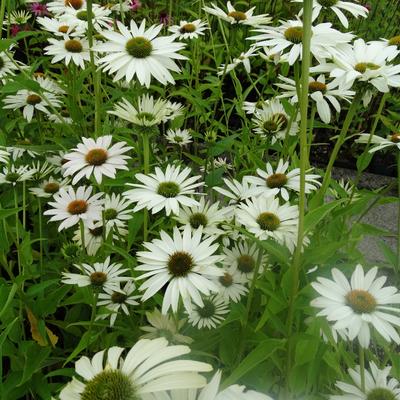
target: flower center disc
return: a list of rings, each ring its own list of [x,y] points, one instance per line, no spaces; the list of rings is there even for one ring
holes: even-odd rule
[[[295,27],[291,27],[285,30],[284,35],[285,39],[295,44],[298,44],[302,42],[303,36],[303,28],[299,26]]]
[[[232,275],[226,272],[223,276],[219,277],[219,282],[225,287],[230,287],[233,283],[233,279]]]
[[[20,176],[19,174],[14,172],[11,172],[7,174],[5,178],[7,180],[5,181],[12,182],[17,182]]]
[[[69,26],[65,25],[63,25],[58,28],[58,32],[63,33],[67,33],[69,28]]]
[[[277,122],[273,120],[268,120],[263,123],[263,127],[264,131],[268,132],[269,133],[273,132],[277,130],[278,126]]]
[[[318,0],[318,2],[321,6],[326,7],[331,7],[335,5],[336,3],[337,5],[338,0]]]
[[[108,157],[107,151],[101,148],[97,148],[99,149],[93,149],[88,152],[85,157],[86,162],[91,165],[98,166],[103,164],[107,161]]]
[[[58,183],[54,182],[50,182],[46,184],[43,189],[45,193],[54,193],[58,192],[60,185]]]
[[[189,221],[190,225],[195,229],[199,228],[201,226],[205,227],[206,226],[208,222],[207,218],[204,214],[200,213],[195,213],[190,216]]]
[[[243,21],[247,19],[247,15],[244,12],[236,11],[237,10],[230,12],[229,11],[228,16],[234,18],[235,21],[240,22],[238,21]]]
[[[255,261],[253,257],[249,255],[241,255],[237,260],[237,264],[239,271],[241,271],[243,273],[250,273],[254,270],[255,266]]]
[[[355,65],[354,68],[357,72],[364,73],[368,70],[377,70],[381,67],[379,65],[372,63],[359,63]]]
[[[312,93],[320,91],[320,92],[325,93],[327,89],[327,85],[321,82],[316,81],[314,82],[310,82],[309,85],[309,91]]]
[[[118,214],[117,210],[111,208],[104,211],[104,216],[105,220],[112,220],[116,218]]]
[[[354,311],[354,312],[359,314],[366,313],[371,313],[376,309],[377,303],[374,297],[368,292],[364,290],[353,290],[346,295],[346,299],[347,305],[351,307]]]
[[[145,112],[142,112],[137,114],[137,118],[140,120],[142,120],[150,122],[154,120],[155,118],[153,114]]]
[[[367,395],[366,400],[396,400],[396,396],[395,395],[391,390],[384,388],[373,388]]]
[[[180,190],[179,185],[174,182],[163,182],[159,184],[157,191],[158,194],[162,196],[167,198],[171,198],[175,197],[179,194]]]
[[[121,304],[125,302],[127,298],[127,295],[123,293],[117,292],[113,292],[113,294],[111,296],[111,301],[116,304]]]
[[[181,27],[180,28],[180,33],[184,34],[185,33],[192,33],[196,31],[196,26],[194,24],[190,23],[186,24]]]
[[[90,280],[92,285],[97,286],[102,286],[107,280],[107,275],[103,272],[95,272],[90,275]]]
[[[86,21],[87,21],[88,17],[88,14],[86,10],[83,10],[79,12],[76,15],[76,16],[79,20]]]
[[[31,105],[35,105],[41,103],[42,100],[41,97],[35,94],[30,94],[32,95],[28,95],[26,100],[27,104]]]
[[[207,300],[203,300],[204,305],[202,306],[204,307],[198,307],[197,310],[198,314],[203,318],[209,318],[215,315],[215,306],[212,301],[205,299]]]
[[[400,35],[398,35],[393,37],[389,40],[388,44],[391,45],[399,46],[400,44]]]
[[[69,110],[64,109],[60,111],[60,115],[65,118],[71,117],[70,116],[70,115],[68,111]]]
[[[65,42],[64,46],[67,51],[73,53],[81,53],[83,49],[82,45],[79,41],[74,39],[70,39]]]
[[[400,133],[395,133],[390,136],[390,140],[394,143],[400,143]]]
[[[151,55],[153,47],[151,41],[141,36],[130,39],[126,44],[126,51],[132,56],[136,58],[145,58]]]
[[[98,227],[91,229],[89,229],[89,231],[93,237],[94,236],[97,237],[102,236],[103,232],[103,227],[101,226],[102,227]]]
[[[88,205],[86,201],[84,200],[74,200],[68,204],[67,210],[70,214],[75,215],[82,214],[86,212],[88,207]]]
[[[280,188],[284,186],[287,183],[288,179],[286,175],[281,173],[276,173],[271,175],[266,179],[266,183],[269,188]]]
[[[81,0],[65,0],[64,4],[67,6],[70,6],[76,10],[80,9],[83,5],[83,1]]]
[[[173,138],[176,143],[180,143],[183,142],[183,138],[181,136],[175,135]]]
[[[268,212],[264,212],[259,215],[256,221],[259,225],[262,230],[273,231],[274,231],[279,228],[280,224],[280,220],[278,216],[272,213]]]
[[[86,383],[84,391],[80,395],[80,400],[139,400],[139,399],[134,386],[129,377],[118,370],[104,370],[88,382]]]
[[[169,259],[167,265],[169,271],[173,276],[178,277],[184,277],[188,275],[194,265],[193,258],[189,253],[182,251],[178,251],[169,256]]]

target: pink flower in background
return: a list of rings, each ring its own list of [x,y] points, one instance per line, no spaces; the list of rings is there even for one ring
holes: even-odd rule
[[[11,26],[10,31],[10,32],[12,36],[16,36],[21,30],[20,26],[16,24],[15,24]]]
[[[367,3],[362,5],[364,6],[364,7],[368,9],[368,11],[371,11],[372,7],[371,4]]]
[[[171,21],[172,23],[172,19],[166,11],[161,11],[159,15],[160,23],[167,26],[168,25],[169,25]]]
[[[30,4],[30,9],[32,13],[36,16],[41,16],[50,15],[47,8],[46,4],[42,4],[38,2],[33,2],[35,3]]]
[[[142,4],[141,4],[140,0],[132,0],[129,5],[129,6],[132,11],[137,11],[140,7],[141,9]]]

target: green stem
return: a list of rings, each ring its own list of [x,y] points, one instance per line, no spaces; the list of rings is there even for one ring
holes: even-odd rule
[[[85,240],[85,236],[84,223],[82,219],[79,222],[80,227],[81,241],[82,250],[82,254],[86,254]]]
[[[18,269],[18,270],[20,276],[22,272],[21,269],[20,250],[19,241],[20,243],[19,226],[19,213],[17,212],[15,216],[16,242],[17,253]],[[14,185],[14,202],[15,208],[18,208],[18,195],[16,187]]]
[[[362,93],[358,92],[350,106],[341,130],[331,155],[329,160],[323,180],[322,185],[315,198],[316,205],[321,205],[323,202],[324,196],[329,186],[330,182],[332,169],[340,149],[344,142],[349,129],[353,120],[362,97]]]
[[[22,199],[22,204],[23,226],[24,230],[26,230],[26,181],[23,181],[22,184],[22,192],[23,190]]]
[[[359,346],[359,356],[360,372],[361,386],[361,390],[364,394],[365,392],[365,353],[364,349],[360,344]]]
[[[400,269],[400,152],[398,152],[397,159],[397,171],[398,191],[398,199],[399,197],[398,204],[398,208],[397,235],[397,270],[399,273]]]
[[[43,272],[43,241],[42,243],[43,237],[43,233],[42,214],[42,210],[41,201],[40,197],[37,198],[38,204],[38,209],[39,229],[39,243],[40,263],[40,280],[42,280]]]
[[[145,132],[142,134],[143,142],[143,170],[145,175],[149,174],[150,166],[150,153],[149,134]],[[147,241],[148,235],[148,223],[149,217],[148,210],[144,209],[143,231],[143,237],[144,241]]]
[[[307,120],[309,100],[308,92],[309,82],[309,74],[311,59],[310,45],[311,39],[312,17],[312,0],[304,0],[303,5],[304,12],[303,21],[303,37],[302,70],[300,92],[300,114],[301,118],[300,129],[300,182],[299,205],[299,217],[296,249],[292,261],[292,287],[289,302],[289,308],[287,322],[287,335],[288,341],[286,371],[286,391],[289,398],[290,377],[292,362],[293,343],[291,338],[293,327],[294,307],[298,292],[301,254],[304,236],[304,227],[305,205],[306,200],[305,191],[305,176],[308,163],[307,134]]]
[[[6,0],[5,2],[4,0],[0,2],[0,27],[3,27],[4,16],[5,14]],[[0,40],[2,37],[2,29],[0,29]]]

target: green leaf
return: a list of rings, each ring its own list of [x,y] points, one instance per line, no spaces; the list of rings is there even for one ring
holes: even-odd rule
[[[346,199],[339,199],[341,200],[336,200],[329,203],[323,205],[309,212],[305,215],[304,228],[305,235],[309,232],[339,205],[348,200]]]
[[[102,332],[97,332],[94,336],[90,331],[86,331],[83,335],[80,341],[77,346],[67,359],[63,365],[64,366],[69,362],[71,361],[91,344],[96,341],[99,336]]]
[[[23,352],[24,362],[24,366],[22,378],[17,386],[20,386],[29,380],[35,372],[41,370],[42,364],[51,353],[51,349],[47,347],[41,347],[34,342],[26,342],[26,348]]]
[[[18,208],[4,209],[0,209],[0,219],[3,219],[15,214],[22,210],[22,207]]]
[[[3,307],[0,312],[0,319],[9,307],[14,297],[18,287],[16,283],[12,283],[14,284],[12,285],[6,301]]]

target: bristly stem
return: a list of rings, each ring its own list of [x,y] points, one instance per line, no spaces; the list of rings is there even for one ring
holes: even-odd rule
[[[289,306],[287,322],[287,337],[288,341],[287,346],[286,387],[286,394],[290,399],[290,378],[292,359],[292,337],[294,309],[295,302],[298,292],[301,254],[304,236],[304,227],[305,205],[306,201],[305,192],[305,176],[308,163],[308,156],[307,137],[308,131],[307,127],[308,123],[307,119],[308,115],[309,98],[308,94],[309,82],[309,73],[311,61],[311,53],[310,49],[312,29],[312,0],[303,0],[303,41],[300,88],[300,114],[301,118],[300,129],[300,182],[299,205],[299,217],[296,249],[292,261],[292,285],[291,294],[289,300]]]
[[[363,347],[359,344],[359,357],[360,371],[361,389],[362,392],[365,393],[365,351]]]

